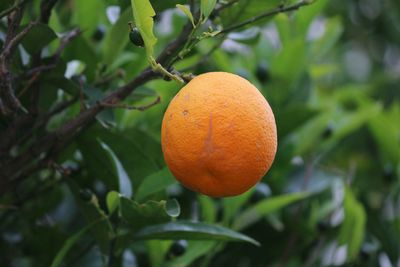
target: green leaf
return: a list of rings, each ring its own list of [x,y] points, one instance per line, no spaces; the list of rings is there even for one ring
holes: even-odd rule
[[[272,76],[279,78],[287,83],[297,80],[304,71],[305,67],[308,62],[308,60],[305,53],[298,51],[305,51],[306,47],[306,44],[303,38],[293,39],[289,33],[290,36],[284,38],[289,38],[283,47],[280,53],[275,57],[273,59],[271,63],[271,70]],[[284,91],[287,93],[282,96],[288,98],[290,91]]]
[[[78,60],[82,62],[84,71],[81,73],[85,75],[89,81],[95,79],[96,71],[100,59],[95,50],[86,38],[80,35],[69,42],[64,51],[62,55],[65,61],[69,62],[67,61]]]
[[[216,206],[212,198],[204,195],[200,195],[200,194],[196,197],[198,197],[199,205],[200,203],[201,217],[202,221],[206,222],[211,223],[215,222],[217,213]]]
[[[161,170],[146,177],[140,185],[137,191],[136,196],[137,201],[141,201],[150,195],[162,190],[166,189],[167,187],[176,183],[177,183],[175,179],[167,167],[166,167]]]
[[[382,106],[378,103],[374,103],[372,104],[368,104],[364,107],[360,108],[354,112],[338,112],[335,116],[335,130],[332,137],[330,139],[326,144],[327,148],[333,147],[342,139],[359,129],[365,124],[367,123],[370,118],[372,118],[381,112]]]
[[[167,9],[172,8],[173,8],[178,4],[182,2],[182,0],[173,0],[163,1],[155,0],[151,0],[153,8],[154,8],[157,14],[158,14]]]
[[[169,248],[171,244],[171,241],[161,241],[161,242],[157,240],[149,240],[145,242],[147,251],[148,257],[150,261],[150,265],[148,266],[155,266],[159,267],[163,265],[161,264],[167,260],[164,260],[168,257],[167,253]]]
[[[364,239],[364,235],[366,220],[366,216],[365,211],[362,205],[357,201],[350,188],[346,187],[345,189],[344,208],[345,217],[339,233],[339,244],[347,244],[347,261],[353,261],[357,259],[362,243]]]
[[[162,159],[162,155],[160,143],[147,134],[134,128],[125,129],[121,132],[107,130],[99,127],[96,131],[92,131],[92,134],[96,136],[109,145],[123,164],[126,171],[132,179],[133,188],[139,188],[139,186],[145,177],[156,172],[160,169]]]
[[[193,16],[190,10],[187,6],[179,4],[177,4],[176,7],[180,9],[190,20],[194,28],[196,27],[195,24]]]
[[[225,9],[221,12],[221,17],[223,25],[226,26],[234,24],[256,16],[268,11],[276,8],[284,2],[283,0],[270,0],[266,1],[252,0],[248,0],[244,1],[237,1],[237,3],[230,7]],[[260,23],[265,23],[269,19],[265,19]],[[290,0],[291,1],[285,1],[287,5],[288,3],[294,1]]]
[[[400,121],[400,116],[397,116],[393,109],[392,111],[384,111],[370,117],[369,120],[368,125],[373,137],[378,145],[383,159],[385,161],[391,161],[393,165],[400,161],[400,152],[399,145],[393,145],[398,143],[398,138],[400,135],[400,127],[394,123],[391,123],[391,121]]]
[[[174,215],[179,214],[177,211],[177,202],[170,204],[168,209],[166,200],[158,201],[150,200],[143,204],[140,204],[137,202],[124,197],[120,197],[120,207],[122,216],[128,224],[135,232],[146,226],[154,224],[162,223],[170,220],[171,214]]]
[[[203,22],[205,22],[213,10],[216,4],[216,0],[201,0],[201,5],[200,9],[202,18],[203,18]]]
[[[281,209],[288,205],[306,198],[311,195],[308,193],[303,192],[299,193],[293,193],[269,198],[265,200],[259,202],[255,205],[250,207],[242,212],[234,221],[233,225],[233,229],[240,230],[244,228],[249,226],[265,216]]]
[[[321,113],[309,120],[305,122],[303,126],[292,133],[289,137],[290,141],[295,147],[294,155],[301,155],[307,152],[314,147],[315,140],[318,140],[323,132],[326,128],[330,121],[332,117],[330,110],[329,112]]]
[[[121,53],[126,45],[129,41],[128,35],[129,35],[128,23],[132,17],[132,10],[128,8],[121,15],[117,21],[112,27],[106,34],[104,42],[103,51],[103,59],[105,64],[110,65],[118,59]]]
[[[82,229],[67,239],[62,247],[54,258],[52,262],[51,267],[56,267],[61,266],[63,260],[67,254],[71,249],[76,242],[92,227],[99,222],[101,221],[99,220],[93,222]]]
[[[296,12],[295,21],[296,19],[296,31],[305,36],[307,35],[309,28],[309,27],[312,22],[323,10],[329,1],[327,0],[319,0],[314,3],[310,5],[305,8],[301,9],[301,12]]]
[[[318,114],[318,110],[311,108],[304,104],[294,104],[289,106],[283,110],[276,112],[276,119],[277,127],[279,130],[278,134],[281,138],[285,136]]]
[[[239,210],[250,197],[254,190],[254,188],[252,188],[252,189],[240,195],[232,197],[227,197],[222,200],[224,209],[223,220],[224,225],[228,225]]]
[[[129,177],[121,163],[114,153],[108,145],[102,142],[100,142],[100,143],[104,150],[108,153],[110,160],[113,164],[114,166],[115,172],[117,175],[118,182],[119,186],[119,192],[125,196],[129,198],[132,196],[132,185]]]
[[[242,241],[251,243],[257,246],[261,245],[257,241],[247,236],[224,227],[217,225],[197,222],[180,221],[176,222],[172,222],[150,226],[144,228],[134,235],[136,239],[176,239],[199,240],[206,240],[229,241]]]
[[[2,11],[8,8],[12,7],[15,1],[13,0],[2,0],[0,3],[0,11]]]
[[[323,36],[319,39],[314,42],[312,42],[312,47],[311,52],[314,58],[318,59],[319,58],[323,57],[336,43],[338,41],[344,30],[344,28],[339,17],[335,17],[328,20],[327,21],[325,27],[325,32]]]
[[[152,58],[153,54],[153,46],[157,43],[157,39],[154,35],[153,30],[153,25],[154,23],[153,18],[156,14],[149,0],[131,0],[131,4],[136,27],[138,28],[141,34],[145,44],[146,52],[148,59]]]
[[[87,37],[91,37],[93,33],[96,29],[97,24],[101,21],[106,21],[106,5],[104,0],[86,0],[84,1],[76,0],[73,1],[74,9],[74,18],[76,21],[75,23],[83,30],[83,34]],[[96,10],[96,12],[92,11]]]
[[[229,33],[227,37],[230,39],[235,41],[238,42],[246,44],[254,44],[259,40],[260,34],[261,36],[260,29],[257,27],[254,27],[250,28],[240,32],[235,32]]]
[[[109,214],[111,214],[118,208],[119,204],[119,199],[120,195],[118,192],[114,191],[110,191],[107,195],[106,198],[106,202]]]
[[[187,251],[181,256],[174,259],[170,261],[165,262],[160,266],[165,267],[187,266],[188,266],[195,260],[203,255],[204,255],[212,250],[216,246],[217,242],[215,241],[189,241]]]
[[[44,47],[57,38],[57,36],[54,32],[48,25],[44,24],[37,24],[26,34],[21,43],[28,53],[32,55],[32,54],[40,52]],[[20,28],[22,29],[24,28],[28,25],[25,25]]]
[[[93,193],[89,201],[82,200],[80,193],[79,187],[72,181],[68,181],[69,187],[75,197],[80,210],[82,214],[86,221],[90,224],[94,222],[100,222],[90,229],[91,234],[97,242],[100,248],[103,253],[107,253],[109,248],[110,240],[114,235],[114,231],[112,226],[107,216],[100,206],[97,198]]]
[[[91,131],[87,131],[77,139],[79,149],[83,157],[86,168],[91,179],[95,180],[99,180],[103,182],[106,186],[108,190],[119,190],[119,186],[118,175],[116,171],[114,163],[111,160],[109,153],[102,147],[100,142],[93,136]]]
[[[64,77],[64,73],[61,75],[53,75],[46,77],[47,72],[46,74],[44,74],[42,79],[39,80],[43,81],[42,80],[55,86],[61,89],[67,93],[72,96],[78,96],[79,94],[79,87],[72,81]]]

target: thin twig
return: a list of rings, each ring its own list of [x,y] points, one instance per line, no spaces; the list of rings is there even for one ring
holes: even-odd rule
[[[1,52],[0,57],[0,98],[2,98],[2,104],[1,108],[4,115],[10,114],[17,110],[21,107],[21,103],[15,95],[12,86],[12,74],[10,71],[11,58],[17,46],[21,41],[38,22],[32,22],[27,25],[22,31],[17,34],[16,35],[16,31],[20,24],[22,17],[22,12],[19,8],[17,11],[10,15],[8,21],[9,25],[3,51]]]
[[[75,28],[66,34],[62,39],[60,45],[57,49],[55,53],[51,56],[51,63],[49,64],[38,66],[28,71],[27,70],[26,76],[30,76],[36,73],[40,73],[46,71],[48,71],[56,67],[58,62],[61,57],[61,55],[64,50],[69,43],[80,34],[81,34],[81,30],[79,28]]]
[[[220,32],[219,31],[218,35],[224,34],[243,27],[247,25],[263,19],[277,14],[296,10],[304,6],[312,4],[315,1],[303,0],[299,2],[298,3],[287,6],[281,6],[275,9],[266,12],[257,16],[251,18],[240,23],[235,24],[224,29]]]
[[[138,107],[125,104],[115,104],[111,103],[99,102],[100,105],[104,107],[116,108],[120,108],[130,110],[135,110],[144,111],[156,105],[161,102],[161,100],[160,96],[157,96],[156,100],[155,100],[149,104],[142,106],[138,106]]]
[[[223,10],[239,2],[239,0],[232,0],[225,4],[220,5],[220,6],[213,10],[212,15],[210,16],[215,15],[219,13]]]
[[[101,77],[102,78],[98,80],[93,83],[93,85],[98,86],[106,84],[111,82],[118,78],[123,78],[125,76],[125,72],[121,69],[118,69],[117,71],[109,75]]]
[[[11,39],[5,46],[2,53],[1,53],[0,57],[3,57],[5,60],[9,58],[10,57],[17,46],[21,41],[29,32],[32,28],[38,24],[37,21],[32,21],[34,22],[31,22],[20,32]]]
[[[25,94],[26,91],[28,91],[28,89],[32,87],[32,85],[36,82],[40,75],[40,73],[38,72],[36,73],[30,78],[25,86],[18,94],[18,98]]]
[[[221,45],[225,40],[225,38],[221,38],[219,42],[212,47],[206,54],[202,55],[201,59],[197,62],[192,65],[180,70],[180,72],[186,72],[194,70],[197,67],[203,64],[209,60],[209,58]]]
[[[6,16],[11,13],[15,10],[19,8],[30,0],[20,0],[22,1],[17,1],[14,5],[4,10],[0,13],[0,19]]]

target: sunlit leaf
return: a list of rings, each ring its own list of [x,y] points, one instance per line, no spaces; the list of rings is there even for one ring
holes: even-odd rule
[[[362,205],[358,202],[350,189],[346,187],[345,193],[344,204],[344,220],[340,230],[339,239],[340,244],[347,244],[348,261],[352,261],[356,259],[364,239],[364,233],[366,221],[366,216],[365,211]]]
[[[259,244],[257,241],[247,236],[231,230],[227,228],[213,224],[200,223],[183,221],[178,221],[176,222],[171,222],[163,224],[155,225],[144,228],[134,236],[138,239],[177,239],[200,240],[234,241],[242,241],[251,243],[258,246]]]
[[[204,21],[207,19],[213,10],[215,6],[217,1],[215,0],[201,0],[201,9],[200,7],[202,17]]]
[[[187,6],[179,4],[177,4],[176,7],[180,9],[190,20],[194,28],[195,26],[196,28],[193,16],[190,10]]]
[[[291,193],[293,194],[288,194],[269,198],[265,200],[259,202],[255,205],[241,212],[237,218],[235,218],[233,225],[233,229],[239,230],[251,225],[256,222],[264,216],[276,211],[280,210],[288,205],[296,202],[306,198],[311,194],[308,193]]]
[[[135,25],[139,30],[141,34],[145,44],[146,51],[148,58],[153,57],[153,48],[157,41],[157,39],[154,35],[153,30],[153,25],[154,23],[153,18],[156,14],[149,0],[131,0],[132,7]]]

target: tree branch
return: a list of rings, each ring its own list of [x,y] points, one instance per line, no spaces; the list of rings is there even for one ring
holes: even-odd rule
[[[4,10],[0,13],[0,19],[6,16],[11,13],[15,10],[21,7],[26,3],[30,1],[31,0],[20,0],[22,1],[17,1],[14,5]]]
[[[312,4],[315,1],[311,0],[303,0],[299,2],[298,3],[287,6],[281,6],[275,9],[266,12],[257,16],[251,18],[242,22],[228,27],[222,30],[218,35],[227,33],[232,31],[243,27],[247,25],[263,19],[277,14],[296,10],[304,6]]]
[[[40,21],[42,23],[48,24],[51,14],[51,12],[58,0],[42,0],[40,7],[41,10]]]
[[[37,25],[37,22],[35,21],[31,22],[21,31],[21,32],[16,35],[5,45],[0,57],[4,59],[1,60],[8,60],[17,46],[21,41],[29,32],[33,27]]]
[[[5,42],[4,47],[0,55],[0,88],[1,108],[2,113],[5,115],[11,114],[15,111],[19,109],[21,105],[18,99],[15,95],[12,86],[12,75],[10,71],[10,64],[13,53],[20,42],[23,38],[36,24],[36,22],[32,22],[19,33],[17,34],[16,32],[20,24],[23,14],[22,10],[19,8],[8,17],[8,29]]]
[[[58,47],[56,51],[51,57],[51,62],[50,64],[42,65],[36,67],[28,71],[27,70],[26,76],[29,76],[46,71],[48,71],[56,67],[58,62],[61,57],[61,55],[64,50],[69,43],[80,34],[81,34],[81,30],[79,28],[75,28],[66,34],[61,40],[60,46]]]
[[[160,103],[161,101],[161,100],[160,96],[157,96],[156,100],[146,105],[135,107],[137,106],[133,106],[124,104],[115,104],[105,103],[99,102],[100,105],[104,107],[119,108],[130,110],[135,110],[144,111]]]

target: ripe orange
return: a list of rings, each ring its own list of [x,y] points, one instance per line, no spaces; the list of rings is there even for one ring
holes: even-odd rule
[[[187,188],[214,197],[222,197],[238,195],[246,191],[254,185],[266,174],[274,159],[277,147],[277,131],[273,113],[267,101],[255,86],[242,77],[233,74],[222,72],[211,72],[197,76],[181,89],[171,102],[164,115],[161,134],[162,148],[165,160],[173,175]]]

